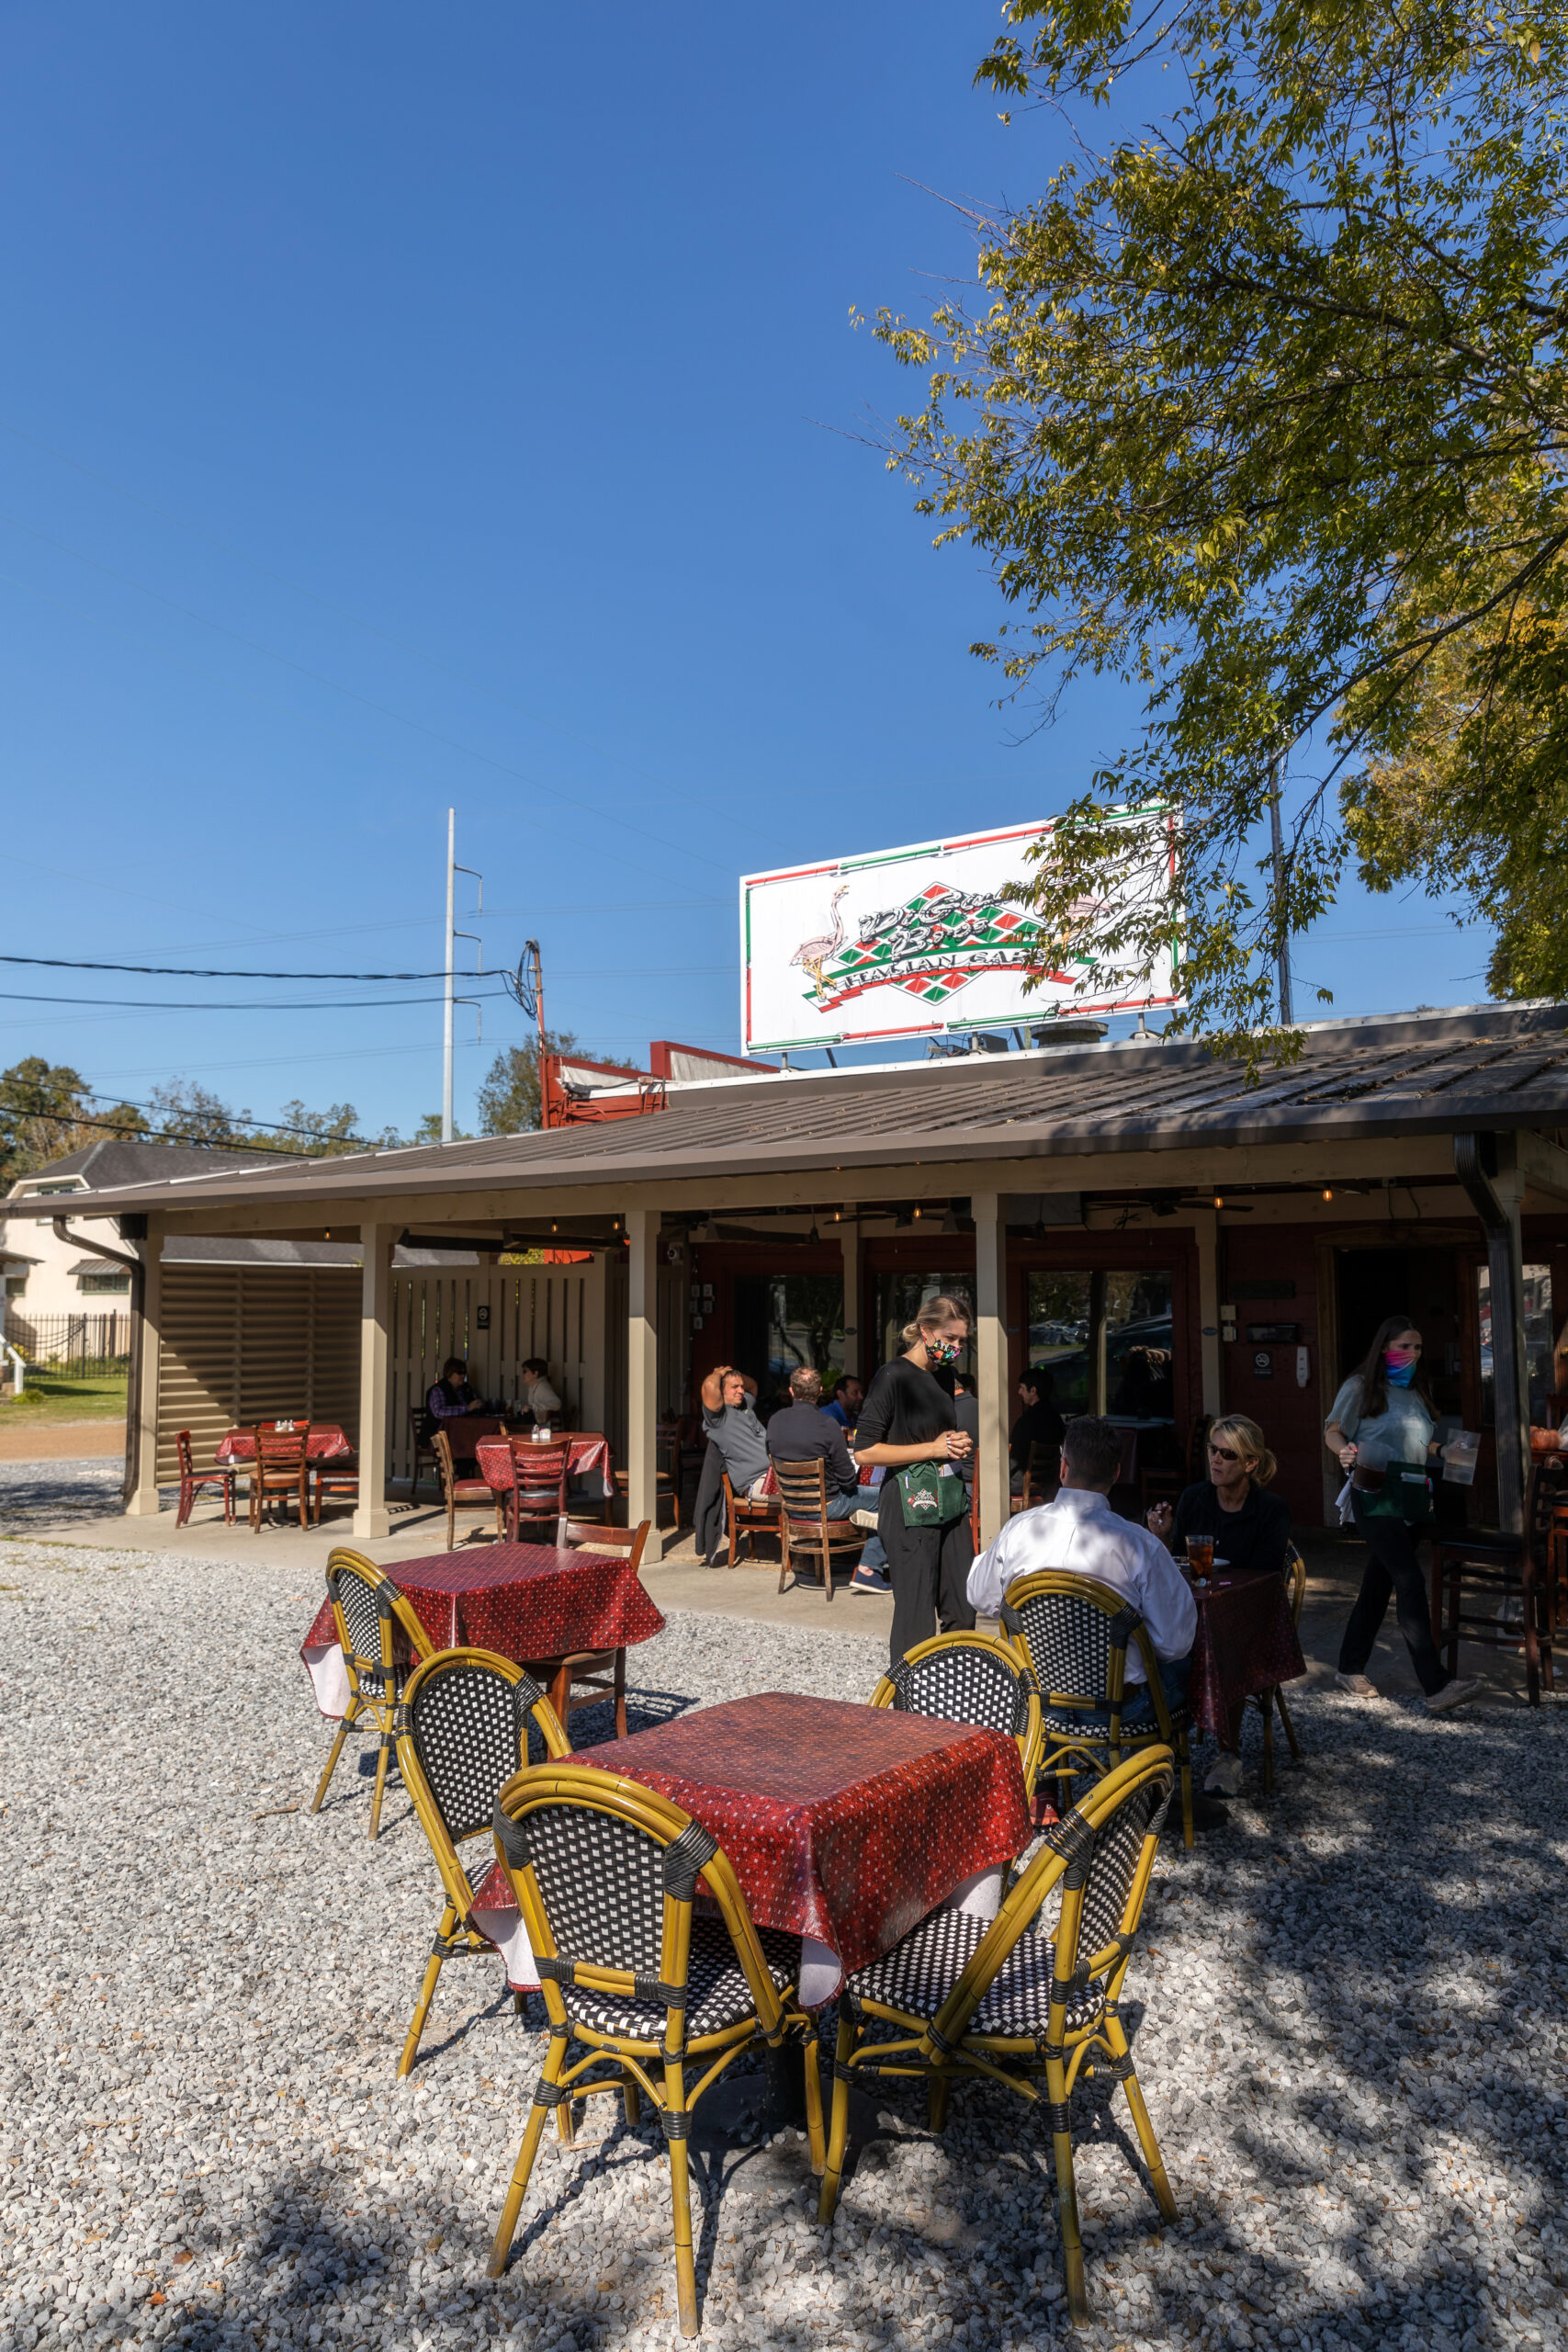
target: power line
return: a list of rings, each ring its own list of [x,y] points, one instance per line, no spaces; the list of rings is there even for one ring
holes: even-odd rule
[[[13,1113],[8,1115],[17,1122],[41,1121],[66,1127],[85,1126],[107,1131],[129,1142],[187,1143],[209,1148],[265,1153],[276,1158],[292,1159],[312,1156],[290,1153],[275,1145],[249,1142],[238,1137],[225,1137],[220,1142],[208,1135],[163,1131],[154,1136],[126,1129],[124,1123],[93,1118],[86,1114],[37,1111]],[[362,1137],[331,1137],[332,1141],[372,1148],[378,1148]],[[289,1127],[278,1127],[280,1133],[307,1134],[310,1131]],[[265,1123],[258,1121],[250,1123],[258,1126]],[[79,1209],[65,1214],[82,1214]]]
[[[443,997],[358,1000],[299,1000],[267,1003],[245,1002],[104,999],[0,991],[0,1001],[19,1001],[90,1006],[114,1012],[132,1009],[281,1012],[306,1010],[383,1009],[443,1002]],[[486,994],[479,1001],[504,1001],[506,992],[498,989]]]
[[[48,967],[188,978],[232,978],[246,979],[366,982],[404,982],[445,978],[445,968],[423,971],[377,972],[266,971],[219,968],[152,967],[147,965],[0,954],[0,963]]]

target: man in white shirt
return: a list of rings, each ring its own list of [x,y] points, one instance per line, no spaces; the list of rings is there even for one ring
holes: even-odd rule
[[[1068,1421],[1061,1446],[1059,1493],[1052,1502],[1013,1516],[991,1545],[975,1559],[967,1581],[967,1600],[979,1614],[997,1617],[1008,1585],[1023,1574],[1047,1568],[1084,1575],[1113,1589],[1139,1611],[1156,1654],[1167,1698],[1172,1707],[1184,1703],[1197,1615],[1193,1596],[1169,1552],[1148,1530],[1114,1515],[1108,1501],[1120,1467],[1122,1432],[1104,1419],[1086,1416]],[[1124,1679],[1128,1687],[1145,1682],[1144,1660],[1135,1643],[1128,1643]],[[1122,1712],[1122,1722],[1130,1725],[1154,1716],[1147,1692],[1140,1692]]]

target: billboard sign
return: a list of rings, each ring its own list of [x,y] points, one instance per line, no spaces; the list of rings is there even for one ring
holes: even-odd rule
[[[747,1053],[876,1040],[1041,1020],[1056,1012],[1099,1013],[1179,1003],[1174,944],[1151,975],[1135,984],[1084,989],[1088,959],[1046,941],[1035,918],[1003,894],[1032,872],[1024,854],[1053,828],[1038,823],[743,877],[740,888],[743,1050]],[[1176,812],[1161,806],[1123,812],[1134,868],[1125,887],[1130,892],[1150,888],[1149,829],[1156,828],[1162,879],[1175,870]]]

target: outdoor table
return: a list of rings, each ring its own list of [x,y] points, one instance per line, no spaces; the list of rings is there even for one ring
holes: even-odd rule
[[[1198,1729],[1234,1747],[1238,1738],[1245,1701],[1248,1696],[1304,1675],[1306,1669],[1290,1605],[1287,1579],[1276,1571],[1227,1569],[1216,1564],[1205,1590],[1199,1590],[1191,1574],[1187,1578],[1199,1611],[1188,1693],[1188,1707]]]
[[[615,1495],[611,1450],[603,1432],[563,1432],[553,1442],[566,1442],[569,1448],[567,1479],[583,1481],[599,1499]],[[510,1440],[504,1437],[487,1437],[479,1439],[474,1449],[479,1476],[496,1494],[511,1494],[514,1482]],[[519,1433],[522,1442],[532,1443],[532,1440]],[[592,1486],[595,1477],[599,1482],[596,1489]]]
[[[716,1838],[731,1861],[756,1923],[802,1936],[801,1998],[817,2007],[837,1993],[844,1978],[889,1950],[930,1912],[943,1905],[993,1917],[999,1905],[1003,1869],[1026,1847],[1032,1833],[1017,1745],[998,1732],[858,1703],[771,1691],[690,1713],[671,1723],[585,1750],[575,1760],[670,1796]],[[537,1980],[505,1871],[499,1862],[476,1896],[476,1923],[506,1954],[509,1984],[525,1990]]]
[[[354,1449],[341,1428],[330,1423],[311,1427],[307,1439],[306,1451],[309,1462],[334,1460],[352,1455]],[[221,1440],[215,1452],[215,1460],[220,1464],[246,1463],[254,1460],[255,1438],[254,1427],[231,1429]]]

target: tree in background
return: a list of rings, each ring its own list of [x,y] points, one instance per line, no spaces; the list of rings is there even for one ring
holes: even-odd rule
[[[1501,991],[1568,989],[1568,927],[1552,919],[1551,890],[1568,837],[1567,284],[1568,19],[1507,0],[1190,0],[1163,19],[1114,0],[1016,0],[977,80],[1069,121],[1068,159],[1026,209],[978,223],[983,307],[945,303],[924,329],[883,312],[875,331],[901,362],[929,375],[924,410],[901,419],[889,459],[919,486],[919,511],[985,551],[1014,618],[974,651],[1000,668],[1005,699],[1043,689],[1043,718],[1082,671],[1115,676],[1143,697],[1140,737],[1073,802],[1018,893],[1085,963],[1090,985],[1146,975],[1179,933],[1190,1009],[1175,1024],[1236,1040],[1271,1019],[1277,951],[1331,906],[1348,856],[1372,888],[1472,888],[1502,931],[1491,977]],[[1132,106],[1161,73],[1173,109],[1140,134],[1094,143],[1088,112]],[[1258,852],[1275,769],[1293,754],[1281,883]],[[1111,809],[1168,800],[1181,808],[1180,872],[1170,875],[1161,831],[1108,823]]]
[[[541,1123],[541,1100],[538,1043],[536,1039],[525,1045],[508,1047],[498,1054],[477,1096],[481,1133],[488,1136],[521,1133],[537,1129]],[[546,1030],[546,1051],[566,1055],[581,1049],[574,1034]]]
[[[0,1075],[0,1182],[7,1183],[44,1165],[107,1137],[141,1135],[146,1127],[145,1114],[129,1103],[96,1108],[81,1075],[67,1065],[51,1066],[41,1057],[28,1057]]]
[[[369,1140],[355,1135],[356,1114],[352,1103],[334,1103],[323,1112],[311,1112],[298,1099],[283,1104],[276,1128],[254,1119],[248,1111],[235,1112],[214,1093],[192,1080],[175,1080],[154,1086],[147,1106],[102,1103],[75,1069],[31,1056],[0,1075],[0,1182],[8,1182],[97,1142],[120,1138],[284,1154],[331,1156],[378,1146],[395,1148],[400,1139],[391,1129]]]

